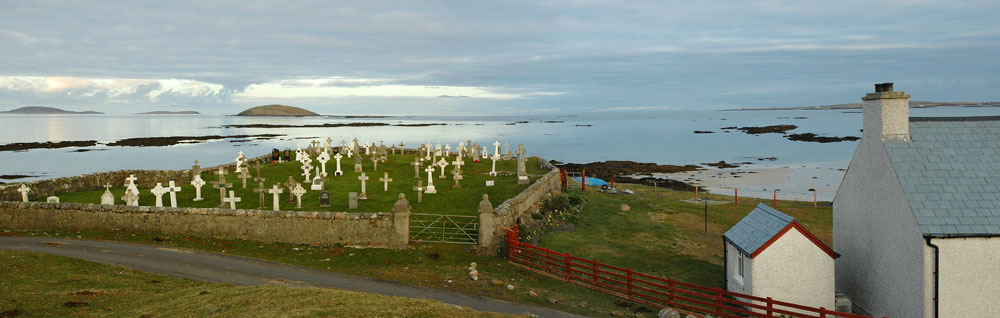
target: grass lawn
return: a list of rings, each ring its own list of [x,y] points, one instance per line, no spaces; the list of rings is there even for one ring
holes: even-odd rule
[[[228,284],[206,283],[136,271],[127,268],[105,265],[66,257],[37,253],[0,250],[0,317],[35,316],[66,317],[266,317],[288,316],[337,317],[513,317],[515,316],[464,309],[441,302],[319,288],[300,288],[271,286],[241,287]]]
[[[388,163],[379,163],[378,171],[372,171],[372,161],[363,160],[363,171],[368,177],[366,189],[370,200],[359,200],[358,209],[348,210],[348,192],[361,192],[360,174],[353,171],[354,159],[342,158],[343,176],[331,176],[336,169],[335,160],[327,163],[328,180],[324,189],[330,192],[330,207],[320,207],[319,202],[320,191],[309,190],[309,183],[301,184],[308,191],[302,198],[302,209],[295,209],[295,202],[286,202],[289,197],[289,188],[283,188],[281,210],[288,211],[371,212],[390,212],[399,193],[405,193],[412,206],[412,212],[442,214],[477,215],[477,208],[483,194],[489,194],[491,202],[496,205],[518,194],[529,185],[517,185],[516,174],[517,160],[497,161],[498,177],[489,176],[492,160],[481,160],[477,163],[468,157],[464,158],[462,188],[455,189],[451,173],[454,166],[449,165],[446,169],[446,179],[440,179],[440,169],[435,171],[433,180],[438,194],[424,194],[422,203],[417,203],[417,193],[412,189],[420,179],[427,185],[427,174],[421,169],[421,179],[414,178],[413,154],[390,155]],[[214,171],[203,171],[202,178],[207,183],[202,189],[203,201],[194,202],[195,190],[191,185],[181,186],[182,190],[177,194],[179,207],[215,208],[220,205],[219,190],[211,187],[211,182],[219,180]],[[300,162],[293,162],[281,164],[262,164],[260,170],[266,188],[270,188],[276,183],[285,183],[291,175],[297,182],[304,182]],[[232,183],[235,194],[243,200],[237,204],[237,209],[257,209],[260,205],[260,195],[253,190],[259,186],[253,179],[256,175],[256,169],[251,169],[252,178],[247,179],[247,189],[242,189],[242,181],[234,171],[227,171],[226,181]],[[70,202],[99,204],[104,188],[96,190],[57,194],[62,202]],[[526,169],[532,182],[549,171],[540,168],[539,157],[527,158]],[[140,188],[139,204],[143,206],[154,206],[155,196],[146,188]],[[121,198],[125,192],[125,187],[119,186],[111,189],[117,204],[123,204]],[[383,191],[383,182],[379,181],[387,171],[392,180],[388,185],[388,191]],[[267,210],[272,209],[272,194],[265,194],[263,207]],[[485,187],[486,180],[495,180],[495,186]],[[169,195],[163,195],[164,206],[169,206]],[[157,180],[166,186],[169,180]],[[314,156],[313,167],[319,165]],[[449,157],[449,162],[454,161],[456,157]]]
[[[99,232],[48,232],[12,233],[18,235],[66,236],[172,246],[245,256],[333,271],[385,279],[544,306],[590,316],[604,316],[613,311],[654,311],[645,316],[655,315],[656,309],[627,303],[618,298],[519,269],[508,264],[504,258],[477,256],[464,246],[441,244],[411,244],[411,249],[399,250],[377,249],[357,249],[333,246],[314,246],[176,236],[168,237],[155,233],[111,231]],[[741,198],[739,205],[728,204],[709,206],[708,233],[702,234],[704,206],[679,201],[695,197],[693,192],[661,190],[657,198],[652,198],[652,189],[646,186],[618,184],[619,190],[627,186],[637,195],[611,195],[593,191],[572,193],[588,201],[573,231],[545,233],[539,238],[541,246],[621,267],[707,286],[722,287],[723,279],[722,233],[753,209],[757,203],[771,201]],[[813,208],[811,202],[778,201],[778,209],[792,216],[828,245],[832,242],[832,211],[829,205]],[[481,281],[472,281],[467,278],[465,269],[470,262],[478,262]],[[489,280],[500,280],[517,286],[513,292],[489,284]],[[711,200],[731,200],[731,197],[708,195]],[[528,290],[538,292],[539,297],[528,296]],[[549,297],[558,302],[549,303]]]

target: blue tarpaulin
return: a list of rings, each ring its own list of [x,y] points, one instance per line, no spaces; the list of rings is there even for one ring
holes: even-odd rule
[[[601,179],[588,177],[587,180],[586,184],[592,186],[600,186],[607,185],[609,184],[605,181]],[[581,183],[581,178],[579,177],[573,177],[572,179],[579,183],[580,181]]]

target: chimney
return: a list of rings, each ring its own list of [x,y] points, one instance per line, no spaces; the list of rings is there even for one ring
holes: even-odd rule
[[[863,98],[863,139],[868,140],[878,138],[882,141],[910,141],[909,130],[909,110],[908,95],[903,92],[893,92],[893,83],[875,84],[875,92],[866,94]]]

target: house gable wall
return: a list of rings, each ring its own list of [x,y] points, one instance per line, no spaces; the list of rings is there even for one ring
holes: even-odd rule
[[[790,226],[789,230],[782,235],[753,259],[752,278],[753,276],[752,295],[760,297],[770,297],[779,300],[806,306],[817,307],[834,308],[834,259],[823,250],[817,246],[795,227]]]

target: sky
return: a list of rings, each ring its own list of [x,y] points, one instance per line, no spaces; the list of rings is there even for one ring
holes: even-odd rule
[[[917,100],[944,101],[1000,101],[1000,1],[712,1],[349,1],[240,1],[5,1],[0,4],[0,110],[35,105],[113,113],[131,113],[155,110],[191,110],[212,114],[233,114],[252,106],[276,103],[303,107],[326,115],[382,114],[399,115],[566,114],[820,105],[856,102],[878,82],[891,82]]]

